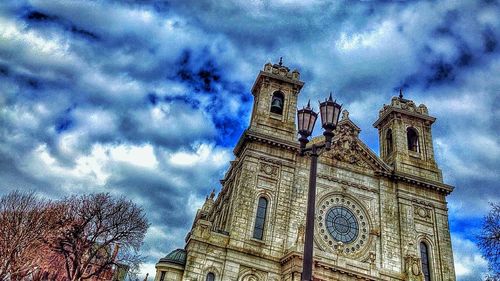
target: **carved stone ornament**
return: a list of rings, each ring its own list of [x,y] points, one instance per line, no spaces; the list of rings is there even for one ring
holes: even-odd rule
[[[408,281],[424,281],[424,277],[421,271],[420,266],[421,262],[419,258],[414,255],[408,255],[404,258],[405,262],[405,280]]]
[[[269,164],[264,162],[261,162],[260,165],[260,171],[263,172],[268,175],[272,176],[276,176],[278,173],[278,167]]]
[[[413,263],[411,269],[413,274],[415,275],[419,275],[420,273],[420,269],[418,265],[419,264]]]
[[[351,182],[337,178],[336,177],[324,174],[318,174],[317,178],[321,178],[323,179],[341,184],[341,188],[345,194],[349,188],[347,187],[352,187],[363,190],[376,193],[378,190],[374,188],[367,186]]]
[[[297,235],[296,244],[299,245],[303,245],[305,242],[305,228],[304,224],[300,224],[297,230]]]
[[[415,215],[415,219],[416,219],[432,223],[432,214],[430,209],[428,208],[416,205],[413,205],[413,212]]]
[[[344,249],[344,244],[340,241],[336,243],[334,247],[335,249],[335,253],[340,256],[343,255]]]
[[[347,124],[345,124],[337,129],[337,136],[334,140],[331,151],[328,153],[335,159],[342,162],[346,162],[350,164],[355,165],[366,168],[369,168],[369,165],[365,162],[361,156],[363,152],[362,148],[357,144],[357,136],[358,132],[352,127]]]
[[[376,253],[374,251],[370,251],[369,253],[369,257],[368,257],[370,264],[374,264],[376,259]]]

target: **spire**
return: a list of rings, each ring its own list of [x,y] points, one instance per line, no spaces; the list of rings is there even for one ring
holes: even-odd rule
[[[400,88],[399,97],[399,99],[403,99],[403,95],[402,88]]]
[[[283,57],[280,57],[279,64],[281,67],[283,64],[283,59],[282,61]]]

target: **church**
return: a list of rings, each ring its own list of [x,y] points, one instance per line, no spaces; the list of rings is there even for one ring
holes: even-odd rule
[[[336,128],[331,149],[318,157],[314,234],[313,280],[328,280],[453,281],[455,277],[452,249],[448,220],[446,196],[452,192],[453,187],[443,182],[442,174],[435,161],[431,128],[436,119],[429,115],[426,105],[418,105],[400,95],[381,107],[373,126],[379,131],[379,156],[369,149],[359,138],[360,128],[350,119],[348,111],[344,110]],[[191,229],[186,235],[184,248],[172,251],[157,263],[155,281],[175,281],[179,280],[200,281],[301,281],[310,162],[310,157],[301,156],[296,123],[298,96],[304,84],[297,69],[292,71],[281,63],[277,64],[266,63],[250,89],[254,99],[249,127],[244,131],[234,149],[234,158],[221,182],[222,188],[216,197],[213,192],[197,212]],[[322,136],[311,139],[311,143],[322,142]]]

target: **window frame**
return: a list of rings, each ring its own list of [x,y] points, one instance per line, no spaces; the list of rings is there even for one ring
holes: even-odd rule
[[[206,275],[206,276],[205,280],[208,281],[214,281],[216,280],[216,276],[215,273],[214,273],[211,271],[209,271]],[[213,279],[209,279],[210,275],[212,278]]]
[[[432,275],[432,267],[431,252],[429,244],[423,241],[422,240],[419,244],[419,251],[421,262],[422,274],[424,277],[424,281],[431,281],[433,280]],[[425,264],[424,261],[423,250],[425,250]],[[424,273],[427,272],[427,275]],[[426,265],[425,267],[423,266]]]
[[[271,99],[269,111],[270,113],[275,114],[281,116],[283,116],[285,111],[285,96],[283,92],[279,90],[276,91],[275,90],[271,96]],[[282,106],[281,108],[281,112],[279,113],[272,110],[273,109],[272,105],[275,98],[275,97],[281,99]]]
[[[419,133],[417,129],[411,126],[410,126],[406,128],[407,147],[408,151],[410,151],[413,153],[420,153],[420,142]],[[411,131],[414,135],[414,138],[410,139],[410,133]],[[415,139],[415,144],[410,143],[411,140]],[[411,149],[415,146],[415,150]]]
[[[386,155],[391,155],[394,150],[394,142],[393,133],[391,128],[388,128],[386,131],[385,137],[386,149]]]
[[[253,228],[252,235],[252,239],[257,239],[255,240],[263,241],[265,237],[266,226],[268,213],[269,213],[269,202],[270,202],[269,198],[263,195],[259,195],[257,200],[257,204],[255,212]],[[266,206],[265,204],[264,212],[263,216],[259,216],[259,212],[261,207],[260,205],[261,199],[266,201],[265,202]],[[257,229],[261,230],[260,236],[257,236]],[[258,223],[259,218],[261,221],[262,219],[262,223]],[[260,228],[259,225],[263,225]]]

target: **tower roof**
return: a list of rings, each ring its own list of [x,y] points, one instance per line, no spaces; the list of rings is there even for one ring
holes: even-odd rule
[[[252,89],[252,93],[255,93],[257,87],[262,82],[263,78],[280,80],[292,84],[294,84],[299,91],[303,87],[304,83],[303,81],[300,81],[300,74],[298,70],[289,71],[291,70],[284,65],[280,58],[280,63],[276,64],[266,63],[263,70],[261,70],[253,85]]]
[[[379,117],[377,121],[372,126],[376,127],[392,113],[394,112],[419,118],[428,121],[432,124],[435,120],[435,118],[428,115],[428,109],[423,103],[418,106],[411,100],[403,98],[401,90],[399,97],[392,97],[390,105],[384,105],[382,109],[379,112]]]
[[[177,249],[171,252],[163,258],[161,258],[159,262],[167,263],[171,263],[176,264],[183,266],[186,264],[186,251],[183,249]]]

